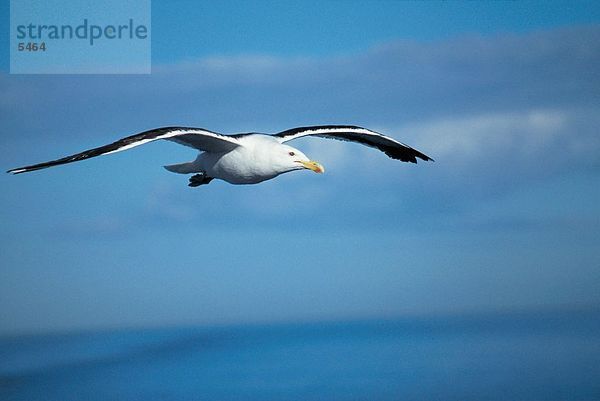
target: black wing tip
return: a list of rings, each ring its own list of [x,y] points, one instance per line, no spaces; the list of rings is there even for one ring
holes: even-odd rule
[[[16,175],[28,172],[44,169],[51,166],[26,166],[28,167],[15,168],[7,171],[5,172],[13,175]]]
[[[423,161],[431,161],[435,162],[435,160],[428,156],[420,152],[410,148],[411,152],[407,152],[407,149],[404,148],[400,149],[395,148],[382,151],[389,157],[393,159],[402,161],[403,162],[408,162],[416,164],[419,163],[417,159],[421,159]]]
[[[419,154],[421,155],[417,155],[410,161],[413,163],[417,164],[418,162],[417,158],[425,162],[427,162],[432,161],[430,162],[435,162],[435,160],[423,154]]]
[[[432,158],[426,155],[421,153],[421,154],[416,157],[418,157],[422,160],[427,162],[429,161],[434,162],[436,161]]]
[[[6,173],[10,174],[15,175],[27,172],[32,170],[30,170],[26,168],[15,168],[13,169],[7,170]]]

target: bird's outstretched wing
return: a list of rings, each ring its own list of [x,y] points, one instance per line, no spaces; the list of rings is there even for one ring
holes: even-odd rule
[[[355,142],[378,149],[383,152],[391,158],[407,162],[417,163],[417,158],[427,161],[434,160],[409,146],[384,135],[368,129],[356,126],[338,125],[328,125],[326,126],[313,126],[293,128],[273,135],[282,143],[306,136],[313,136]]]
[[[17,174],[69,163],[107,154],[123,151],[155,140],[164,139],[168,140],[203,151],[220,152],[226,152],[240,146],[239,141],[234,137],[223,135],[200,128],[180,127],[166,127],[146,131],[118,140],[110,144],[78,153],[55,160],[23,167],[11,169],[6,172],[10,173]]]

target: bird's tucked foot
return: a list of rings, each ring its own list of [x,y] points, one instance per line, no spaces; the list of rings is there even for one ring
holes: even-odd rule
[[[207,175],[203,173],[198,173],[200,174],[196,174],[191,177],[190,177],[188,186],[192,187],[196,187],[202,185],[210,183],[213,179],[212,177],[205,176]]]

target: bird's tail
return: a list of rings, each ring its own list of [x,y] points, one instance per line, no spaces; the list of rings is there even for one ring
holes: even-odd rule
[[[176,173],[183,174],[187,174],[199,172],[198,168],[195,163],[196,162],[188,162],[186,163],[185,163],[169,165],[164,166],[165,169],[171,172]]]

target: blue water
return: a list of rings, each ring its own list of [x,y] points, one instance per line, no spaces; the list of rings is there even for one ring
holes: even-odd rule
[[[123,331],[5,338],[0,339],[0,401],[135,400],[521,400],[600,400],[600,310],[584,311],[505,314],[383,321]]]

